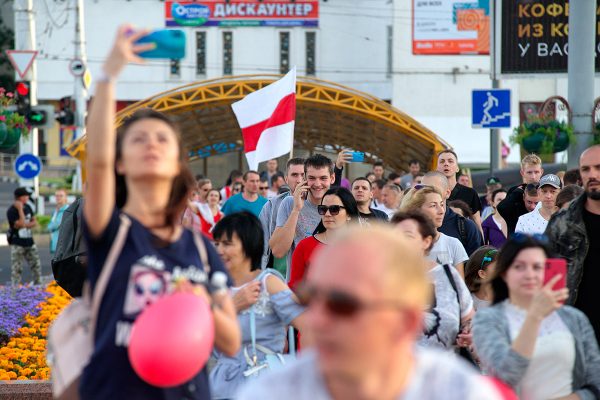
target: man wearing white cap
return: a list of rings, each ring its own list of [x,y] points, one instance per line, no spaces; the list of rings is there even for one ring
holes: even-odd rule
[[[552,216],[558,209],[556,206],[556,199],[562,188],[562,183],[559,177],[553,174],[547,174],[540,179],[538,190],[538,194],[541,201],[541,207],[537,208],[530,212],[519,217],[515,230],[515,232],[519,232],[529,234],[541,234],[545,231],[549,221]]]

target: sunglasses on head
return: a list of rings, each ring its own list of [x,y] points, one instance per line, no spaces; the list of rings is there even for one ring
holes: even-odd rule
[[[548,244],[549,240],[547,236],[543,234],[527,234],[519,232],[515,232],[510,236],[510,240],[514,241],[517,243],[523,243],[528,240],[531,239],[540,243],[541,244]]]
[[[333,316],[349,318],[366,309],[383,308],[395,308],[399,309],[403,308],[399,304],[395,304],[391,302],[379,302],[367,303],[363,302],[352,295],[339,291],[334,290],[328,291],[324,291],[308,286],[302,286],[297,293],[301,305],[310,307],[318,299],[322,301],[326,311]]]
[[[427,187],[431,187],[431,185],[419,184],[415,185],[414,185],[413,189],[416,191],[420,190]]]
[[[529,191],[536,190],[539,188],[539,183],[530,183],[526,185],[525,191]]]
[[[327,206],[323,205],[318,205],[317,208],[318,214],[323,216],[326,215],[327,211],[329,211],[330,215],[335,216],[339,214],[341,210],[346,208],[344,206],[336,205]]]

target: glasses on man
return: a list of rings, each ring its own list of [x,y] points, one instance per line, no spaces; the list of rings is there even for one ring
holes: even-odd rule
[[[268,186],[263,186],[265,187],[262,186],[258,188],[260,189],[258,190],[268,190]]]
[[[318,300],[322,301],[327,312],[336,317],[349,318],[354,316],[363,310],[370,309],[384,308],[401,309],[402,305],[389,301],[382,301],[366,303],[360,300],[353,295],[336,290],[331,290],[327,291],[304,285],[299,288],[297,295],[301,305],[310,306]]]
[[[341,210],[341,209],[345,209],[345,207],[338,205],[333,205],[329,206],[323,205],[318,205],[317,208],[318,214],[322,216],[326,215],[327,211],[329,211],[331,216],[335,216],[339,214]]]

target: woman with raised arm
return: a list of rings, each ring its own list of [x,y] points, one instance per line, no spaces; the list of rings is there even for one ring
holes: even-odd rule
[[[128,357],[129,332],[136,319],[145,308],[173,290],[191,290],[204,296],[212,303],[215,326],[215,346],[224,353],[234,355],[240,348],[240,332],[233,303],[224,290],[210,291],[209,282],[230,281],[222,263],[210,242],[181,227],[180,223],[194,180],[188,168],[178,129],[167,116],[152,110],[137,111],[115,132],[115,83],[122,69],[130,62],[143,62],[138,53],[152,48],[152,44],[137,45],[136,41],[149,32],[143,30],[135,31],[129,26],[121,26],[114,44],[97,80],[96,91],[87,122],[87,189],[84,206],[84,233],[88,246],[88,272],[92,290],[108,276],[108,285],[102,298],[95,326],[94,351],[81,379],[79,390],[82,399],[210,399],[206,368],[185,384],[167,389],[157,387],[143,381],[133,370]],[[113,271],[109,276],[102,271]]]

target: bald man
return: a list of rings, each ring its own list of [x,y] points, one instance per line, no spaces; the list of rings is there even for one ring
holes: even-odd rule
[[[410,243],[391,228],[377,226],[366,228],[355,227],[345,231],[317,253],[306,278],[306,285],[300,296],[308,303],[306,333],[311,337],[314,347],[304,350],[301,358],[280,370],[264,376],[245,387],[240,394],[239,400],[261,399],[332,400],[438,400],[484,400],[501,399],[485,379],[454,356],[415,346],[416,339],[422,334],[423,311],[430,300],[431,285],[427,278],[425,262]]]
[[[569,297],[567,304],[573,305],[583,311],[590,320],[597,338],[600,342],[600,307],[598,307],[598,282],[600,282],[600,270],[599,266],[600,254],[600,193],[600,145],[595,145],[584,151],[580,157],[579,164],[579,169],[585,192],[573,201],[567,209],[553,215],[549,222],[545,232],[549,239],[552,250],[568,261],[567,285],[569,289]]]

